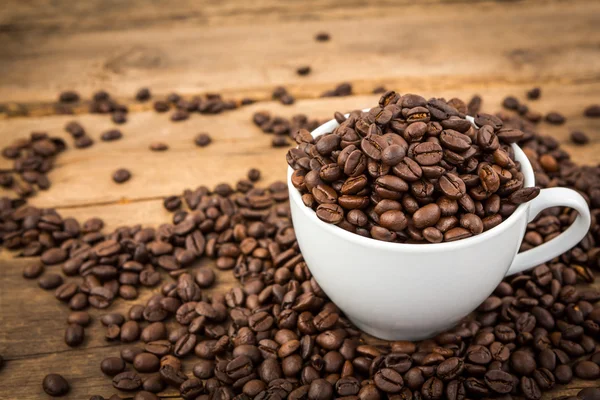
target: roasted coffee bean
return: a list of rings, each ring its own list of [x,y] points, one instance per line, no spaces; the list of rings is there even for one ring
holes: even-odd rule
[[[158,152],[162,152],[168,150],[169,148],[168,144],[167,144],[163,142],[154,142],[150,144],[149,149],[152,151]]]
[[[557,367],[554,372],[555,377],[557,382],[561,384],[566,384],[570,383],[573,377],[573,372],[572,368],[568,365],[566,364],[562,364]]]
[[[101,138],[102,141],[114,141],[122,138],[123,136],[121,131],[116,129],[111,129],[102,133]]]
[[[84,338],[84,329],[81,325],[75,324],[70,324],[66,329],[64,339],[65,337],[65,342],[68,346],[73,347],[79,346],[83,342]]]
[[[160,365],[160,361],[156,355],[149,353],[140,353],[134,357],[133,362],[133,367],[139,372],[145,373],[158,371]]]
[[[578,361],[574,366],[573,373],[578,377],[584,379],[591,380],[600,379],[600,366],[592,361],[588,361],[582,360],[584,361]]]
[[[113,180],[117,183],[123,183],[127,181],[131,178],[131,173],[126,169],[119,169],[113,173]]]
[[[560,125],[564,123],[566,119],[563,115],[557,112],[548,112],[550,113],[546,114],[545,119],[548,123],[555,125]]]
[[[195,137],[194,142],[197,146],[201,147],[205,147],[211,144],[212,140],[211,136],[209,134],[205,133],[200,133]]]
[[[112,382],[114,387],[117,389],[125,391],[134,391],[139,389],[142,385],[142,380],[140,376],[136,373],[132,371],[127,371],[118,374],[114,377]]]
[[[541,397],[541,392],[535,380],[529,377],[523,376],[520,381],[520,388],[522,392],[526,399],[531,400],[539,400]]]
[[[108,357],[101,362],[101,371],[105,374],[109,376],[114,376],[124,371],[126,366],[124,360],[118,357]]]
[[[383,368],[376,373],[374,377],[374,382],[377,388],[387,393],[398,393],[402,388],[404,384],[403,378],[399,373],[392,369],[388,368]]]
[[[70,386],[65,378],[58,374],[52,373],[45,376],[42,383],[42,388],[48,395],[53,396],[63,396],[67,394],[70,390]]]
[[[43,273],[45,268],[42,264],[36,263],[25,267],[23,270],[23,277],[27,278],[28,279],[34,279],[38,277]]]
[[[515,381],[514,377],[508,373],[501,370],[490,370],[485,374],[484,379],[485,383],[493,392],[503,394],[510,393],[513,389]]]
[[[78,311],[70,313],[67,322],[70,324],[76,324],[84,327],[88,325],[91,321],[91,317],[90,316],[87,312],[83,311]]]

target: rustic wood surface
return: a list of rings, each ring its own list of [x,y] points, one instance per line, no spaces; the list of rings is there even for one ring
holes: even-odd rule
[[[30,200],[36,206],[55,207],[61,214],[84,220],[94,215],[105,219],[107,229],[138,223],[155,226],[170,219],[162,204],[162,198],[202,184],[210,186],[220,182],[236,183],[252,166],[261,169],[264,183],[285,178],[285,149],[270,148],[271,136],[261,132],[250,120],[253,113],[262,109],[283,117],[306,112],[311,118],[328,119],[335,110],[345,111],[370,106],[377,97],[369,94],[379,84],[404,92],[468,99],[474,93],[482,95],[486,111],[497,111],[503,97],[511,93],[523,100],[526,89],[542,86],[542,99],[527,104],[539,112],[558,110],[569,119],[563,127],[540,124],[539,131],[556,137],[578,163],[593,164],[600,162],[600,120],[585,119],[582,108],[600,100],[600,3],[592,1],[466,1],[449,4],[440,0],[345,2],[343,7],[335,0],[284,3],[274,0],[204,2],[194,1],[108,1],[58,2],[45,0],[7,1],[0,7],[0,148],[36,129],[63,137],[72,144],[62,127],[72,119],[81,122],[97,144],[83,151],[72,148],[59,156],[57,166],[49,175],[54,186]],[[68,308],[21,276],[22,268],[37,259],[18,259],[6,251],[0,253],[0,351],[6,362],[0,373],[0,399],[48,399],[40,387],[44,375],[50,371],[63,374],[73,386],[68,398],[85,400],[93,394],[108,396],[116,391],[98,369],[102,358],[118,354],[120,345],[106,342],[98,320],[87,330],[84,346],[72,350],[62,342]],[[189,96],[215,91],[236,99],[249,95],[262,101],[218,116],[193,115],[188,121],[176,123],[150,110],[150,103],[137,103],[131,98],[142,85],[150,88],[157,99],[173,91]],[[113,143],[99,142],[100,133],[114,126],[107,115],[88,115],[85,101],[74,108],[77,115],[55,115],[54,103],[60,90],[77,89],[87,100],[96,89],[105,89],[130,106],[129,121],[120,127],[125,138]],[[299,101],[287,107],[268,100],[275,85],[285,85]],[[352,82],[355,96],[319,99],[319,94],[343,81]],[[543,397],[548,400],[598,383],[575,380],[567,387],[558,387]],[[593,141],[583,148],[567,141],[570,130],[584,130]],[[122,167],[131,169],[134,178],[122,186],[111,181],[112,171]],[[237,283],[229,272],[218,272],[217,291],[224,291]],[[209,132],[215,141],[207,148],[194,147],[193,138],[199,132]],[[156,140],[166,141],[171,149],[163,153],[150,152],[147,145]],[[314,42],[313,35],[321,30],[331,33],[332,40],[325,43]],[[314,69],[308,77],[298,77],[294,70],[305,63]],[[131,304],[119,300],[112,309],[125,312]],[[152,291],[142,291],[138,302],[150,297]],[[11,168],[11,163],[1,159],[0,169]],[[178,397],[172,389],[160,397]]]

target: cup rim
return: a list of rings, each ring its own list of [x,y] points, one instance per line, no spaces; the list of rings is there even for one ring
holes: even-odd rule
[[[294,171],[289,165],[287,181],[290,198],[301,212],[303,218],[308,219],[311,223],[316,224],[331,234],[357,245],[388,251],[410,252],[435,251],[445,251],[474,245],[497,236],[523,216],[529,206],[529,202],[520,204],[512,214],[498,225],[487,231],[471,237],[451,242],[415,244],[388,242],[362,236],[348,231],[320,220],[313,209],[304,205],[299,191],[292,185],[291,178]],[[535,179],[533,169],[527,157],[520,147],[514,143],[510,145],[515,153],[515,157],[521,164],[521,171],[524,176],[524,187],[534,187]],[[314,137],[330,132],[340,124],[333,119],[321,125],[310,133]],[[468,120],[474,124],[473,117],[467,116]]]

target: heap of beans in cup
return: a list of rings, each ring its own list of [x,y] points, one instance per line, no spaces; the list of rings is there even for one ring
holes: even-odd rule
[[[389,90],[379,99],[379,105],[366,112],[352,111],[347,118],[339,112],[334,115],[340,125],[331,132],[315,138],[306,130],[297,130],[294,137],[299,146],[287,152],[287,161],[294,170],[291,183],[301,192],[304,205],[314,209],[319,219],[363,236],[390,242],[415,243],[436,243],[453,241],[479,234],[496,226],[512,214],[519,205],[536,197],[539,193],[538,187],[524,187],[524,178],[511,146],[525,135],[520,129],[505,127],[498,116],[480,113],[475,118],[476,128],[465,117],[467,105],[459,99],[427,99],[415,94],[400,95]]]
[[[16,189],[17,198],[0,197],[0,246],[29,259],[22,276],[36,280],[41,289],[51,290],[66,312],[65,345],[86,347],[88,331],[100,331],[107,342],[121,342],[123,346],[104,348],[106,358],[98,364],[98,374],[106,375],[106,386],[96,389],[104,394],[117,391],[110,399],[154,400],[179,394],[185,399],[293,399],[326,400],[337,398],[366,400],[391,399],[425,400],[483,398],[538,400],[545,393],[580,377],[564,400],[593,400],[599,398],[600,358],[598,343],[600,336],[600,291],[591,285],[600,266],[600,167],[576,166],[555,139],[535,133],[535,127],[519,115],[499,114],[504,125],[524,132],[519,144],[527,155],[541,187],[565,186],[578,190],[590,205],[593,222],[586,237],[572,249],[533,270],[505,279],[473,314],[453,328],[425,341],[379,341],[364,337],[322,291],[301,255],[291,222],[286,184],[279,182],[259,188],[260,172],[253,168],[234,186],[224,183],[209,189],[203,186],[164,199],[164,207],[172,213],[172,221],[156,227],[126,226],[107,232],[100,218],[79,221],[53,210],[27,205],[27,198],[36,192],[13,185],[26,177],[41,189],[50,188],[45,174],[68,147],[60,140],[38,132],[19,142],[19,152],[4,150],[4,156],[15,160],[18,176],[1,175],[0,181]],[[577,212],[563,207],[549,208],[527,226],[522,251],[550,240],[573,223]],[[67,361],[69,352],[62,352],[45,372],[34,372],[46,394],[64,396],[82,382],[75,359]],[[229,272],[240,282],[225,293],[207,291]],[[2,374],[10,373],[12,358],[0,356]],[[117,297],[128,303],[123,313],[110,308]],[[136,302],[138,291],[146,294],[154,287],[152,295]],[[94,392],[78,398],[106,399]]]

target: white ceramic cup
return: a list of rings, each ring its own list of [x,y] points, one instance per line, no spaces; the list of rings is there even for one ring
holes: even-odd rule
[[[584,198],[574,190],[563,188],[543,189],[535,199],[518,207],[510,217],[497,226],[479,235],[453,242],[434,244],[412,244],[390,243],[360,236],[319,220],[314,211],[303,204],[300,193],[291,183],[292,170],[288,168],[288,184],[292,217],[298,243],[309,269],[323,290],[357,327],[369,334],[387,340],[416,340],[425,339],[452,327],[480,305],[494,290],[504,277],[539,265],[565,252],[577,244],[586,234],[590,225],[590,211]],[[579,214],[572,226],[552,240],[533,249],[517,254],[527,225],[544,209],[556,206],[566,206],[577,210]],[[513,144],[516,160],[520,161],[526,187],[534,186],[534,174],[530,163],[521,149]],[[312,131],[313,138],[331,131],[339,125],[334,119]]]

